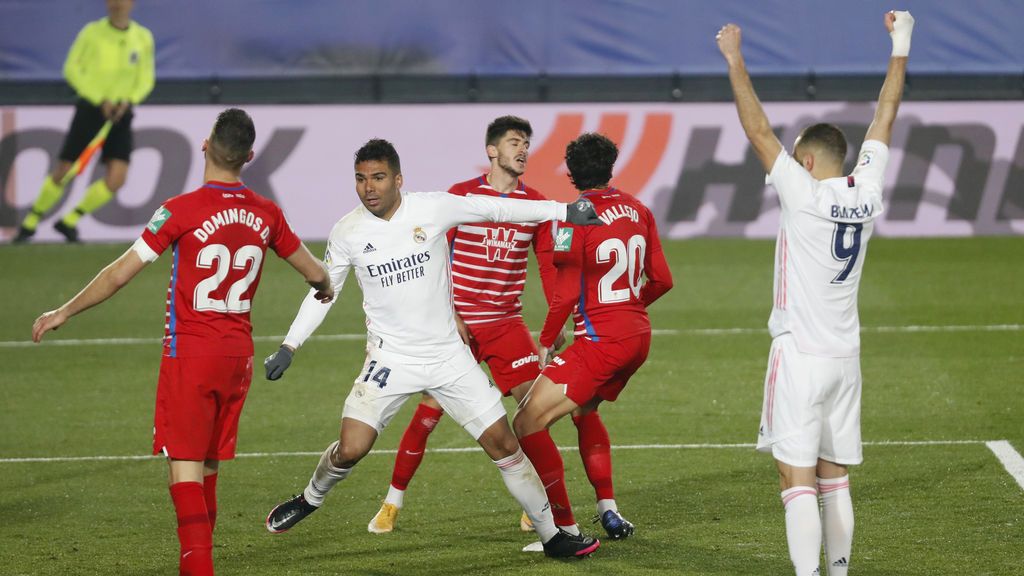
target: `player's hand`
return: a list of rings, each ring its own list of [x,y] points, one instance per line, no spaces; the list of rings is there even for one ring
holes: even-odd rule
[[[103,117],[108,120],[112,119],[115,111],[115,104],[105,99],[100,106]]]
[[[50,330],[56,330],[67,321],[68,317],[61,309],[45,312],[34,321],[32,332],[32,338],[33,342],[38,343],[42,340],[44,333]]]
[[[279,349],[273,354],[267,357],[264,362],[266,379],[272,381],[280,379],[291,363],[295,350],[285,345],[281,345]]]
[[[565,346],[566,342],[566,338],[564,329],[560,330],[551,348],[553,350],[561,350]]]
[[[130,107],[130,103],[126,101],[122,101],[115,106],[111,115],[110,118],[114,123],[118,123]]]
[[[457,312],[454,315],[458,332],[465,345],[470,345],[473,337],[465,322]]]
[[[889,33],[892,40],[892,57],[908,57],[910,48],[912,32],[914,24],[914,19],[909,11],[890,11],[885,14],[884,21],[886,28]]]
[[[571,203],[567,204],[566,218],[566,222],[577,225],[603,225],[604,223],[598,218],[592,202],[584,198],[581,198]]]
[[[716,41],[719,49],[727,61],[731,63],[735,60],[741,57],[741,30],[739,26],[729,23],[722,27],[716,35]]]
[[[544,346],[540,346],[538,351],[539,361],[539,366],[542,371],[547,364],[550,358],[551,352],[549,348]]]
[[[333,286],[331,286],[326,290],[319,290],[314,294],[314,298],[320,302],[324,304],[330,303],[334,299],[335,295]]]

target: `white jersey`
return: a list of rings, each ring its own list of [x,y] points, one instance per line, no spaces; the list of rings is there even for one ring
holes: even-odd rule
[[[784,150],[779,154],[766,181],[778,190],[781,206],[780,226],[776,246],[772,313],[769,320],[769,329],[773,338],[788,333],[792,333],[799,351],[809,354],[833,357],[845,357],[859,355],[860,329],[857,305],[858,288],[874,220],[883,212],[882,182],[888,158],[888,147],[880,141],[869,140],[863,143],[856,167],[851,175],[818,181]]]
[[[402,193],[401,204],[390,220],[379,219],[361,205],[337,222],[330,233],[326,261],[336,293],[340,292],[350,269],[355,269],[356,278],[362,290],[369,345],[413,361],[448,357],[464,345],[458,333],[453,313],[451,275],[446,234],[449,229],[462,223],[488,221],[537,222],[566,219],[566,205],[558,202],[503,199],[483,196],[462,197],[442,192]],[[303,302],[284,343],[297,349],[321,323],[330,307],[317,301],[313,289]]]

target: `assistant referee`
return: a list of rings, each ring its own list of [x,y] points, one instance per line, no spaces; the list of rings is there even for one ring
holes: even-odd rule
[[[110,201],[126,180],[130,156],[133,146],[131,128],[133,116],[132,108],[144,100],[154,87],[154,41],[150,31],[131,19],[134,0],[106,0],[107,17],[88,23],[79,33],[71,47],[64,66],[65,78],[78,95],[75,114],[61,150],[57,166],[45,180],[29,214],[24,218],[14,242],[26,242],[34,235],[40,220],[63,197],[64,189],[60,183],[74,162],[107,120],[113,120],[113,124],[102,150],[101,160],[106,166],[105,177],[89,186],[82,201],[53,226],[70,242],[78,242],[77,224],[81,217],[94,211]]]

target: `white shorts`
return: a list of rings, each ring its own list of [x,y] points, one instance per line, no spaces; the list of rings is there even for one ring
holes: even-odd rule
[[[775,459],[795,467],[814,467],[819,459],[843,465],[856,465],[862,462],[860,419],[861,377],[859,356],[835,358],[816,356],[800,352],[792,335],[785,334],[773,339],[765,381],[763,407],[757,445],[758,451],[771,452]]]
[[[370,347],[362,370],[356,378],[344,405],[343,418],[353,418],[374,427],[379,432],[385,428],[408,397],[427,392],[440,403],[444,410],[476,440],[490,425],[507,415],[499,391],[489,380],[467,347],[443,360],[432,360],[427,363],[410,362],[409,358]]]

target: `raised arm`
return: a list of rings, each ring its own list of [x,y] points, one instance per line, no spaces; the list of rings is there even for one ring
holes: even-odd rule
[[[874,117],[865,137],[866,140],[876,140],[888,145],[890,141],[892,128],[901,101],[904,88],[906,67],[908,59],[914,19],[908,11],[891,11],[885,14],[884,22],[892,40],[892,54],[889,60],[886,77],[880,92]]]
[[[741,30],[736,24],[727,24],[718,33],[716,37],[718,46],[727,62],[730,82],[741,125],[766,171],[770,172],[783,147],[772,130],[770,123],[753,88],[741,50]]]

